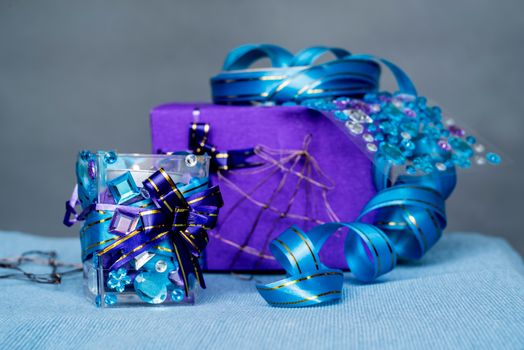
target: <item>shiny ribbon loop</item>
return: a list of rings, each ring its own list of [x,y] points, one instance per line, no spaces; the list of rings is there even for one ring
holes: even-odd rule
[[[270,284],[256,286],[268,303],[275,306],[294,307],[313,305],[337,299],[341,297],[343,276],[341,271],[329,269],[320,263],[318,252],[328,237],[342,227],[348,231],[345,243],[345,253],[347,264],[357,280],[370,282],[394,268],[398,257],[410,259],[419,259],[438,241],[446,225],[445,202],[455,187],[456,181],[455,169],[451,167],[444,172],[423,176],[402,175],[392,180],[393,163],[379,155],[374,159],[373,178],[378,193],[364,207],[355,223],[329,223],[318,226],[306,233],[295,227],[288,229],[270,244],[270,249],[287,273],[287,278]],[[387,67],[395,78],[401,93],[416,95],[415,86],[406,74],[397,66],[390,61],[369,55],[353,55],[343,49],[318,46],[305,49],[293,57],[289,52],[271,45],[247,45],[231,51],[227,57],[222,72],[211,79],[214,103],[235,104],[298,104],[310,99],[345,97],[358,97],[378,91],[381,64]],[[246,69],[257,60],[265,57],[270,59],[272,67],[260,69]],[[335,56],[334,60],[315,66],[315,61],[323,55],[329,53]],[[414,139],[417,148],[415,152],[430,153],[423,144]],[[361,218],[374,214],[371,224],[361,223]],[[326,114],[331,112],[311,103],[310,107]]]
[[[258,162],[250,162],[248,159],[256,154],[254,148],[250,148],[226,151],[220,151],[208,141],[210,129],[210,124],[206,123],[192,123],[189,130],[189,147],[196,155],[207,154],[211,156],[211,166],[212,170],[223,170],[225,171],[234,169],[254,167],[262,164]]]
[[[397,66],[390,61],[369,55],[353,55],[342,48],[318,46],[307,48],[294,56],[284,49],[271,45],[261,45],[245,45],[231,51],[226,58],[222,72],[211,79],[213,101],[220,104],[285,103],[299,103],[307,99],[316,98],[344,96],[354,96],[358,97],[368,93],[377,91],[379,84],[381,63],[390,69],[398,83],[401,90],[407,93],[416,94],[415,87],[407,75]],[[260,58],[269,58],[273,67],[266,68],[248,69],[250,65]],[[314,65],[315,60],[327,53],[331,53],[335,56],[334,60],[318,65]]]
[[[188,292],[188,279],[191,275],[195,276],[201,286],[205,289],[205,283],[198,259],[201,255],[208,242],[207,230],[215,226],[219,209],[223,204],[220,191],[217,186],[201,191],[186,198],[170,177],[163,169],[160,169],[143,182],[144,189],[157,208],[141,210],[139,214],[142,225],[132,232],[125,235],[106,247],[97,254],[101,259],[103,268],[113,270],[119,268],[138,255],[167,239],[171,244],[180,267],[179,272],[184,281],[186,296]]]
[[[424,177],[411,177],[409,184],[398,184],[381,191],[364,207],[360,216],[355,223],[329,223],[317,226],[306,233],[294,226],[284,232],[270,244],[270,250],[289,276],[282,280],[265,285],[258,285],[257,290],[270,305],[284,307],[296,307],[313,305],[340,299],[342,292],[343,276],[342,271],[328,268],[321,263],[318,254],[324,243],[333,233],[343,228],[348,230],[345,242],[345,254],[347,265],[356,279],[367,283],[390,271],[396,266],[397,258],[419,259],[437,242],[446,224],[444,202],[446,194],[434,188],[452,188],[456,180],[454,171],[450,170],[448,174],[436,178],[436,182],[446,182],[448,184],[430,187],[423,185],[429,180]],[[375,212],[375,217],[372,224],[363,223],[358,221],[371,212]]]

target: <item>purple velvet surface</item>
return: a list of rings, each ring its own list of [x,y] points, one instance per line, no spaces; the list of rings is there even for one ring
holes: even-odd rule
[[[188,149],[189,127],[193,120],[192,110],[197,106],[201,112],[199,121],[212,124],[208,141],[220,150],[231,150],[262,145],[275,149],[301,149],[305,136],[311,133],[312,139],[309,149],[311,155],[334,184],[334,188],[327,195],[330,205],[342,221],[355,220],[363,206],[375,193],[371,173],[371,162],[340,129],[320,113],[299,106],[266,107],[222,106],[198,103],[188,104],[177,104],[160,105],[151,112],[152,147],[154,152],[183,150]],[[293,223],[305,230],[314,224],[288,218],[280,218],[278,214],[261,209],[248,201],[243,201],[235,210],[228,214],[241,196],[213,175],[212,182],[220,185],[225,203],[219,218],[219,226],[213,231],[229,241],[255,248],[271,256],[266,244]],[[213,271],[236,270],[253,271],[275,270],[281,267],[273,260],[263,259],[251,254],[241,252],[232,266],[232,260],[239,250],[235,247],[211,236],[206,252],[206,269]],[[323,221],[330,221],[322,203],[321,191],[317,188],[311,188],[308,196],[303,182],[289,212],[302,215],[307,213]],[[332,267],[345,268],[343,252],[343,233],[328,239],[321,253],[321,258],[325,264]],[[268,172],[248,176],[249,169],[242,169],[225,175],[246,192],[267,176]],[[298,178],[289,175],[282,192],[274,198],[272,205],[284,211],[293,192]],[[253,194],[255,199],[266,203],[284,175],[279,172]],[[262,212],[249,240],[245,242],[260,211]],[[300,163],[295,170],[300,171]]]

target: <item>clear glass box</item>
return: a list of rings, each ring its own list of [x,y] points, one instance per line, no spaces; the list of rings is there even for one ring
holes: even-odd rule
[[[104,269],[97,253],[112,243],[139,227],[141,223],[136,214],[126,212],[125,208],[157,209],[143,189],[142,182],[161,168],[165,171],[185,196],[191,195],[208,187],[209,165],[210,157],[206,155],[196,155],[186,152],[164,155],[140,154],[118,154],[114,152],[97,152],[81,151],[78,157],[76,168],[79,200],[84,211],[85,221],[80,233],[82,251],[84,282],[84,290],[88,299],[100,307],[112,307],[142,305],[170,305],[193,304],[195,300],[195,278],[190,274],[186,282],[189,293],[185,293],[185,282],[178,272],[178,263],[169,238],[143,252],[121,267],[115,270]],[[96,210],[100,207],[107,210]]]

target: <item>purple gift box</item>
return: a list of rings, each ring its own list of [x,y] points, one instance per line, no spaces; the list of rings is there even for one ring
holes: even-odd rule
[[[252,162],[263,162],[261,166],[235,169],[212,174],[212,183],[220,185],[225,204],[220,213],[217,228],[209,232],[210,241],[206,249],[204,265],[207,271],[265,271],[281,269],[268,250],[269,242],[292,224],[308,230],[320,222],[329,222],[337,218],[341,221],[353,221],[370,198],[376,193],[372,180],[372,162],[350,139],[345,133],[320,113],[300,106],[259,107],[239,106],[225,106],[199,103],[187,104],[173,103],[154,108],[151,113],[152,145],[154,153],[188,149],[191,126],[195,121],[210,124],[206,140],[220,151],[228,151],[255,147],[258,154],[252,157]],[[347,268],[344,257],[344,231],[329,238],[320,254],[323,262],[328,266],[336,268]],[[201,112],[196,121],[194,115],[195,107]]]

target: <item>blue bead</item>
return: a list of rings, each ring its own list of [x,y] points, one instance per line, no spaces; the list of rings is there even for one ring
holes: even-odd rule
[[[394,145],[388,144],[387,143],[381,147],[381,151],[384,156],[389,160],[393,162],[394,164],[399,165],[403,164],[405,162],[405,158],[400,149]]]
[[[337,120],[344,121],[348,120],[350,118],[342,111],[338,110],[334,112],[333,115]]]
[[[455,137],[449,137],[448,142],[452,148],[455,153],[460,157],[469,157],[473,156],[473,151],[468,143],[464,142],[462,139]]]
[[[498,154],[491,152],[490,152],[486,154],[486,158],[488,162],[494,165],[496,165],[500,164],[502,160],[500,156]]]
[[[107,293],[104,298],[104,300],[105,304],[109,305],[113,305],[116,304],[117,300],[117,296],[115,294],[111,293]]]
[[[406,173],[410,175],[415,175],[417,171],[415,167],[411,165],[408,165],[406,168]]]
[[[184,297],[185,297],[184,292],[183,290],[179,288],[176,288],[172,291],[171,296],[172,301],[177,302],[177,303],[183,301]]]
[[[408,140],[404,139],[401,143],[401,145],[405,150],[412,151],[415,149],[415,143],[410,140]]]
[[[387,140],[389,144],[396,145],[398,144],[400,140],[399,139],[397,136],[389,135],[388,134]]]
[[[101,296],[99,295],[97,295],[95,299],[95,303],[97,307],[101,307]]]
[[[378,133],[374,134],[374,136],[375,140],[379,142],[384,140],[384,134],[380,133]]]
[[[117,158],[117,154],[113,151],[108,151],[110,152],[106,152],[105,156],[104,154],[104,159],[107,164],[113,164],[116,162]]]
[[[377,130],[377,126],[374,124],[369,124],[367,127],[367,131],[370,132],[375,132]]]
[[[90,157],[90,152],[86,150],[82,150],[84,151],[81,151],[79,155],[80,159],[85,160],[83,161],[87,161]]]
[[[467,136],[466,138],[466,142],[471,145],[476,143],[476,138],[473,136]]]

